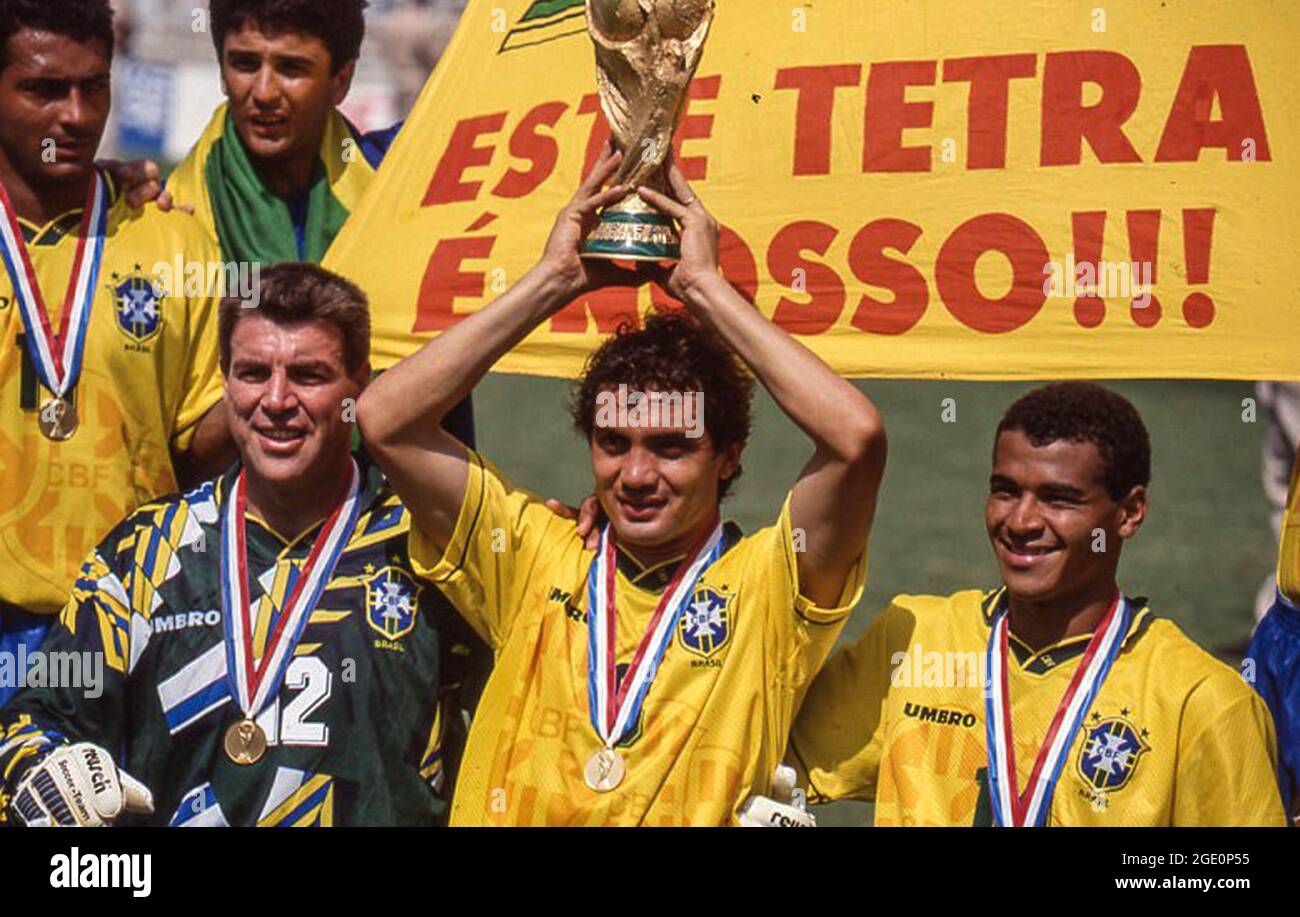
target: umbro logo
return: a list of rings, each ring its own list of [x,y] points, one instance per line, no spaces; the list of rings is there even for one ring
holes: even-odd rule
[[[548,601],[562,603],[566,614],[571,620],[585,624],[586,617],[583,611],[572,602],[572,594],[557,587],[553,587],[548,597]]]
[[[932,707],[911,702],[907,702],[904,707],[904,715],[925,722],[932,722],[937,724],[972,728],[976,725],[977,717],[972,713],[960,710]]]
[[[153,633],[164,633],[193,628],[218,626],[221,622],[221,613],[216,610],[180,612],[174,614],[158,616],[153,618],[151,623]]]

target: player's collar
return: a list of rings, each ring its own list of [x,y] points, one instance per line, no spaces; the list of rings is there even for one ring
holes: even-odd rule
[[[1008,630],[1008,642],[1017,661],[1023,670],[1031,674],[1045,674],[1058,666],[1083,654],[1091,638],[1091,633],[1068,637],[1035,651]],[[1127,648],[1144,634],[1156,617],[1149,607],[1146,597],[1126,598],[1133,613],[1127,632],[1123,639],[1123,646]],[[991,625],[992,619],[1006,599],[1005,586],[986,593],[981,603],[981,610],[986,627]]]
[[[41,226],[18,216],[17,221],[25,243],[30,247],[39,247],[56,246],[67,236],[76,234],[82,221],[83,207],[75,207],[56,216]],[[119,190],[109,173],[101,171],[108,187],[109,203],[110,209],[116,204]]]
[[[617,571],[632,585],[643,590],[654,593],[662,592],[671,581],[684,557],[679,557],[648,566],[643,565],[632,555],[621,547],[617,548]],[[737,523],[729,521],[724,523],[722,553],[726,552],[744,536]]]
[[[284,556],[308,552],[325,519],[295,538],[290,538],[276,531],[266,522],[250,511],[247,515],[249,545],[259,542],[272,553]],[[361,474],[361,510],[358,519],[357,532],[363,531],[372,510],[386,499],[391,492],[386,480],[377,466],[361,453],[353,453]],[[234,486],[242,467],[242,463],[238,463],[216,480],[215,501],[218,508],[223,507]]]

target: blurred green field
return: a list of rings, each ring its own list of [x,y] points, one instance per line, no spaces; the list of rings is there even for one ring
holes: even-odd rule
[[[1276,558],[1260,478],[1261,424],[1242,422],[1242,398],[1254,396],[1251,384],[1190,381],[1117,382],[1111,386],[1132,400],[1149,425],[1153,451],[1152,511],[1140,535],[1125,548],[1120,584],[1128,594],[1149,596],[1154,611],[1177,622],[1192,638],[1211,650],[1244,639],[1250,632],[1255,591]],[[869,585],[842,638],[851,641],[897,592],[947,593],[962,588],[996,586],[997,573],[982,527],[993,428],[1010,401],[1033,386],[1023,384],[892,381],[858,382],[882,410],[890,437],[889,461],[871,540]],[[480,448],[516,482],[540,493],[576,503],[588,492],[590,475],[586,449],[567,420],[568,382],[492,374],[474,392]],[[743,458],[744,474],[723,512],[749,532],[770,522],[811,449],[807,441],[759,387],[755,401],[755,432]],[[822,824],[861,824],[870,820],[870,805],[844,802],[817,810]],[[942,401],[956,399],[956,423],[942,422]]]

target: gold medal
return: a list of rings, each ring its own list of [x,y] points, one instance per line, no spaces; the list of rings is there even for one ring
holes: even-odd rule
[[[250,719],[245,719],[231,725],[225,733],[224,742],[225,751],[233,763],[243,766],[255,765],[264,755],[267,747],[266,735],[258,724]]]
[[[625,765],[623,760],[613,749],[603,748],[589,757],[584,768],[584,775],[587,785],[596,792],[603,793],[611,791],[621,784],[625,774]]]
[[[55,396],[44,401],[38,414],[38,421],[41,432],[47,439],[57,442],[67,441],[75,434],[79,426],[79,419],[74,405],[63,397]]]

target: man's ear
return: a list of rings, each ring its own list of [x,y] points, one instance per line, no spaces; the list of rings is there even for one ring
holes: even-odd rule
[[[1149,507],[1149,495],[1146,487],[1142,485],[1135,485],[1124,498],[1119,501],[1119,524],[1116,531],[1122,539],[1127,539],[1136,535],[1144,520]]]
[[[339,71],[331,76],[332,87],[331,92],[332,105],[336,107],[342,104],[349,93],[355,74],[357,61],[353,60],[344,65]]]
[[[352,379],[357,385],[359,393],[365,389],[369,383],[372,377],[372,373],[371,364],[367,361],[352,375]]]
[[[729,480],[735,473],[740,464],[740,460],[743,449],[743,444],[738,443],[734,443],[722,450],[723,460],[720,472],[720,476],[722,480]]]

